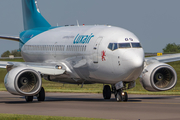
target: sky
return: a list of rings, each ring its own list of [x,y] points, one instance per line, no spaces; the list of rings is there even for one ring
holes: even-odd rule
[[[162,49],[169,43],[173,43],[180,44],[180,0],[38,0],[38,5],[41,13],[52,26],[56,26],[58,24],[59,26],[66,25],[76,25],[76,20],[78,20],[80,25],[84,24],[87,25],[93,25],[97,24],[102,25],[110,25],[124,28],[134,33],[139,39],[142,45],[145,52],[151,53],[162,52]],[[23,24],[22,9],[21,0],[0,0],[0,35],[15,36],[19,36],[19,33],[23,31]],[[19,43],[17,42],[4,40],[0,39],[0,55],[4,52],[8,50],[13,50],[19,48]]]

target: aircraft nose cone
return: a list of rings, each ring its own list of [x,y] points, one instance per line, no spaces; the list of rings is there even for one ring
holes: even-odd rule
[[[132,62],[134,67],[138,68],[143,66],[144,60],[145,59],[141,56],[135,56]]]
[[[131,67],[136,68],[142,67],[144,62],[144,53],[142,49],[138,50],[129,50],[124,53],[123,57],[123,61],[126,61],[126,64],[128,62]]]

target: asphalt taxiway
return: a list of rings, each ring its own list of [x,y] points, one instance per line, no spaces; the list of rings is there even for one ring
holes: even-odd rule
[[[126,102],[116,102],[114,96],[109,100],[104,100],[101,94],[74,93],[46,93],[46,100],[43,102],[38,102],[35,97],[33,103],[26,103],[24,97],[20,96],[11,95],[10,93],[6,92],[0,92],[0,113],[22,114],[33,115],[37,115],[60,116],[78,117],[101,118],[111,119],[130,120],[180,120],[180,96],[172,96],[150,95],[129,95],[129,100]]]

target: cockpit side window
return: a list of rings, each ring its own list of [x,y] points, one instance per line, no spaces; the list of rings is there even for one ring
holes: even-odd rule
[[[109,43],[108,48],[111,50],[113,50],[113,43]]]
[[[131,48],[131,47],[130,43],[117,43],[119,44],[119,48]]]
[[[131,43],[133,48],[142,48],[141,44],[139,43]]]
[[[118,44],[116,43],[109,43],[108,47],[110,50],[114,50],[118,49]]]

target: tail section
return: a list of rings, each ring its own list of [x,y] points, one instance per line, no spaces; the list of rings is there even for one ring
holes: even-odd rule
[[[51,26],[45,19],[41,14],[38,8],[37,4],[37,0],[22,0],[22,4],[23,16],[24,26],[24,30],[25,30],[41,27],[51,27]]]

